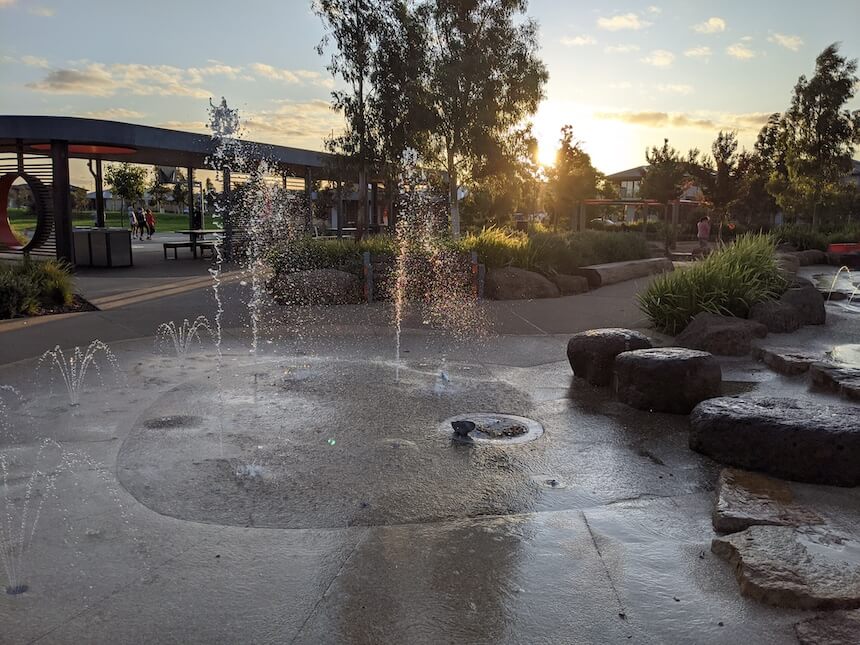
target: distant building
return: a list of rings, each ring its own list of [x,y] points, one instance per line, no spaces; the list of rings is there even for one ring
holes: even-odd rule
[[[617,186],[620,200],[641,201],[640,191],[642,181],[647,173],[648,165],[643,165],[606,176],[605,180]],[[703,201],[704,197],[702,191],[698,186],[691,184],[679,195],[678,199],[693,202]],[[629,222],[635,221],[637,212],[640,206],[633,204],[624,207],[624,221]]]

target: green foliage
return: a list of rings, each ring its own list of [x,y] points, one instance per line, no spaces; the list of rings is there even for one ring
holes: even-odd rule
[[[548,209],[556,225],[561,218],[569,218],[582,200],[597,196],[599,184],[602,178],[601,174],[594,168],[590,156],[583,150],[581,142],[574,139],[572,126],[566,124],[561,130],[562,136],[554,165],[547,169],[548,179],[547,183]]]
[[[690,267],[657,277],[639,297],[639,306],[660,331],[674,335],[683,330],[696,314],[706,312],[745,318],[754,303],[778,297],[785,290],[786,282],[779,269],[775,252],[775,240],[772,235],[742,235],[733,244],[713,253],[703,261],[695,263]]]
[[[829,244],[844,242],[860,242],[860,224],[849,225],[829,230],[814,229],[808,226],[793,224],[776,228],[773,232],[778,242],[788,244],[800,250],[815,249],[825,251]]]
[[[45,308],[70,305],[74,300],[73,283],[70,273],[70,267],[65,263],[56,261],[40,262],[28,261],[23,263],[0,266],[0,319],[10,318],[21,315],[33,315]]]
[[[811,215],[813,227],[817,226],[820,210],[840,201],[841,180],[850,169],[854,144],[860,141],[860,111],[851,111],[845,108],[855,96],[857,83],[857,61],[840,56],[838,44],[832,44],[823,50],[816,59],[815,72],[811,79],[802,74],[795,86],[791,105],[780,121],[766,126],[780,151],[783,167],[776,168],[768,187],[782,209],[795,215]]]
[[[528,235],[499,228],[489,227],[476,234],[467,235],[458,245],[465,251],[477,251],[480,262],[491,268],[510,266],[537,271],[550,275],[555,273],[568,274],[580,267],[596,264],[646,258],[649,254],[646,241],[639,235],[618,232],[588,231],[564,235],[544,232],[533,232]]]
[[[129,202],[133,202],[142,198],[146,189],[149,172],[146,168],[128,163],[112,164],[106,170],[105,177],[114,194]]]

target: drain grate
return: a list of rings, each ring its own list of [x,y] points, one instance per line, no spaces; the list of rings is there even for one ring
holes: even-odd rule
[[[447,419],[440,424],[439,429],[454,438],[458,438],[463,435],[464,422],[470,422],[475,425],[473,430],[470,425],[466,424],[470,429],[467,436],[464,440],[479,443],[502,445],[519,444],[533,441],[542,435],[544,431],[543,426],[535,420],[524,417],[509,414],[480,412],[461,414]],[[459,434],[454,431],[452,424],[456,424],[461,429]]]

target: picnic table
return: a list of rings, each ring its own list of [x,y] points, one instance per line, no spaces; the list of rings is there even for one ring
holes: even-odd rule
[[[197,248],[203,246],[207,247],[211,246],[211,242],[205,242],[205,236],[223,233],[223,229],[190,229],[186,230],[178,230],[174,233],[188,235],[190,239],[189,244],[194,258],[197,259]]]

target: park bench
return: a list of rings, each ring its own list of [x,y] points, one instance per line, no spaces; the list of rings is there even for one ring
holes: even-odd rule
[[[163,244],[164,260],[168,259],[167,254],[168,249],[172,249],[174,253],[174,259],[177,260],[178,258],[178,248],[191,248],[192,244],[189,242],[165,242]]]
[[[206,257],[205,253],[208,249],[210,256],[209,254],[210,259],[215,257],[215,242],[205,241],[197,243],[197,248],[199,249],[201,258]]]

